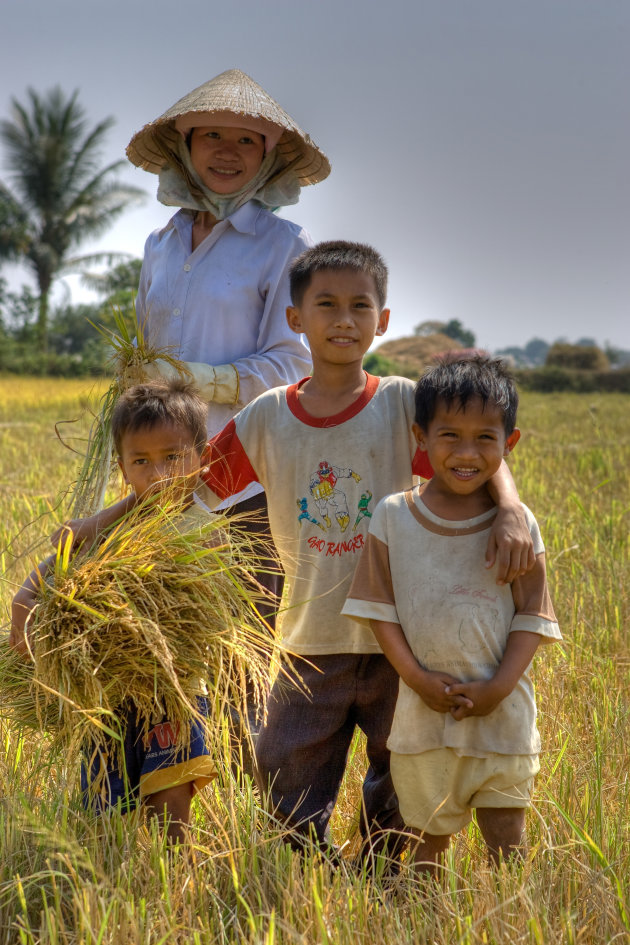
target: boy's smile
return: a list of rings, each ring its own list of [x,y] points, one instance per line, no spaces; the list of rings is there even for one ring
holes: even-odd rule
[[[516,428],[510,436],[506,437],[503,410],[494,404],[488,402],[484,409],[480,398],[474,397],[467,401],[465,410],[458,403],[448,406],[443,402],[438,402],[435,414],[426,432],[414,423],[413,430],[419,447],[426,451],[435,475],[425,489],[425,494],[457,495],[463,497],[471,497],[485,486],[488,481],[498,470],[504,457],[508,455],[520,437],[520,432]],[[469,517],[479,513],[473,509]]]
[[[138,498],[162,491],[168,491],[170,497],[178,501],[188,501],[192,494],[201,465],[201,454],[195,445],[192,434],[177,424],[157,424],[153,426],[126,431],[122,436],[119,463],[126,483],[130,485]]]
[[[264,154],[265,145],[263,136],[254,131],[224,126],[193,128],[190,140],[191,163],[206,187],[216,193],[222,195],[229,195],[239,190],[252,180],[260,168]]]
[[[287,317],[290,327],[297,332],[304,332],[309,342],[314,363],[347,364],[362,359],[376,335],[383,335],[388,325],[389,309],[381,310],[373,278],[369,273],[349,269],[339,270],[322,270],[314,273],[300,305],[287,308]]]

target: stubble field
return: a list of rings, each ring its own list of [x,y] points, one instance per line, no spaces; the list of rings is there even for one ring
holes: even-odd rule
[[[459,836],[450,854],[443,884],[424,884],[414,879],[405,865],[395,882],[378,875],[370,878],[352,867],[358,795],[364,762],[361,740],[357,738],[334,820],[335,842],[347,844],[348,864],[336,870],[318,856],[296,857],[283,843],[279,828],[261,811],[250,781],[226,771],[195,804],[194,856],[169,858],[157,834],[138,822],[114,817],[96,826],[81,810],[75,758],[50,757],[44,742],[0,724],[0,945],[159,943],[385,943],[412,942],[442,945],[600,943],[630,942],[630,634],[628,626],[630,491],[630,429],[627,397],[611,395],[524,395],[519,420],[523,435],[511,463],[522,498],[538,517],[546,544],[551,591],[564,638],[563,645],[545,648],[535,667],[543,751],[535,806],[528,816],[529,855],[521,868],[495,875],[487,867],[476,828]],[[80,424],[59,426],[60,435],[75,447],[98,396],[86,381],[20,380],[0,380],[0,548],[3,571],[3,623],[13,591],[36,560],[48,553],[45,537],[67,511],[62,495],[76,473],[76,456],[56,437],[55,422],[84,418]]]

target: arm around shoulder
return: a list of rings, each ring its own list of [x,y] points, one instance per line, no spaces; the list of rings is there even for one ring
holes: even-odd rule
[[[491,530],[486,551],[486,567],[491,568],[497,563],[497,584],[511,583],[514,579],[530,570],[534,565],[535,554],[531,535],[523,508],[512,475],[504,459],[499,469],[487,484],[491,496],[498,508],[497,516]]]

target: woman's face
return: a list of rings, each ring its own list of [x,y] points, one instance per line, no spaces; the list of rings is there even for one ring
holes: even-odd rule
[[[227,195],[237,192],[255,176],[260,167],[264,154],[265,144],[263,136],[256,132],[233,127],[217,126],[195,127],[192,131],[190,142],[191,162],[198,175],[209,190],[221,195]]]

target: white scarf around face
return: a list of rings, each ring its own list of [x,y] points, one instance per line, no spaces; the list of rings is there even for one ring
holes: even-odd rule
[[[178,155],[190,176],[197,186],[202,196],[198,198],[192,195],[182,175],[169,165],[165,165],[159,173],[158,200],[165,205],[185,208],[203,212],[208,211],[218,220],[224,220],[252,198],[269,209],[292,205],[299,201],[300,185],[290,166],[281,174],[284,165],[275,148],[264,157],[257,174],[239,190],[231,194],[220,195],[207,188],[199,177],[192,164],[188,147],[182,136],[178,143]]]

